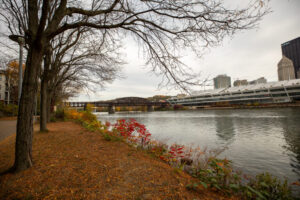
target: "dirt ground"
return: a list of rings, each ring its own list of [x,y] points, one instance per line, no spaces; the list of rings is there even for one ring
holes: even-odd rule
[[[8,174],[0,176],[0,199],[113,199],[181,199],[227,199],[219,194],[206,190],[201,192],[189,191],[184,187],[193,181],[190,176],[182,172],[175,170],[165,163],[140,150],[135,149],[122,142],[105,141],[99,133],[89,132],[84,129],[80,126],[71,122],[57,122],[48,125],[49,133],[43,133],[35,132],[34,137],[33,150],[34,166],[26,171],[16,174]],[[12,166],[14,157],[14,145],[15,135],[12,135],[0,142],[0,173]]]
[[[17,120],[17,117],[0,117],[0,121],[14,120]]]

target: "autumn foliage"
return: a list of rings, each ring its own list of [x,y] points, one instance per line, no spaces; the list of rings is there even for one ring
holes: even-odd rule
[[[9,62],[5,71],[5,75],[7,80],[8,80],[8,84],[9,88],[8,88],[10,95],[10,101],[16,103],[17,103],[18,99],[18,89],[19,71],[19,63],[16,61],[13,61]],[[22,65],[23,71],[22,69],[22,74],[24,74],[25,66],[25,64]]]

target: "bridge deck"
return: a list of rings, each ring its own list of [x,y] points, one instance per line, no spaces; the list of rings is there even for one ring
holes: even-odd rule
[[[103,107],[122,106],[165,106],[169,104],[168,102],[155,101],[149,101],[148,99],[136,97],[128,97],[124,98],[121,98],[113,100],[108,101],[104,101],[86,102],[65,102],[65,104],[71,107],[84,107],[88,104],[91,104],[96,107]]]

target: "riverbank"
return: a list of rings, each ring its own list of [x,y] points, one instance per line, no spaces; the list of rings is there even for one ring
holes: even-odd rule
[[[90,132],[78,125],[72,122],[58,122],[48,124],[49,133],[43,133],[35,132],[34,137],[33,150],[34,166],[26,171],[16,174],[8,174],[0,177],[0,199],[113,199],[228,199],[221,195],[208,190],[197,192],[187,190],[185,186],[193,181],[192,177],[171,167],[162,161],[147,154],[143,150],[138,150],[120,141],[113,142],[105,140],[102,135],[96,132]],[[12,135],[0,142],[0,173],[12,166],[14,157],[14,147],[15,135]]]
[[[223,152],[216,158],[227,158],[231,160],[233,169],[254,178],[257,175],[267,171],[281,180],[288,179],[288,185],[291,186],[296,196],[300,196],[299,187],[291,183],[297,183],[298,177],[298,170],[295,166],[299,163],[296,156],[298,155],[296,149],[299,139],[297,135],[299,128],[297,122],[300,118],[299,109],[287,108],[289,109],[280,108],[282,109],[261,109],[209,110],[200,110],[173,112],[126,113],[117,113],[113,115],[101,114],[97,115],[99,121],[108,121],[112,124],[116,123],[119,119],[124,119],[127,121],[134,119],[141,124],[144,124],[152,135],[152,139],[162,142],[170,146],[175,143],[185,146],[185,152],[189,153],[189,147],[194,147],[194,153],[198,152],[197,147],[202,151],[206,149],[211,150],[220,150]],[[186,157],[191,158],[188,154]]]

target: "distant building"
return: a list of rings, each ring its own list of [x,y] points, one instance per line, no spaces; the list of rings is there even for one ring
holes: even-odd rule
[[[155,95],[155,96],[147,98],[148,100],[153,101],[158,101],[165,100],[169,98],[170,98],[170,96],[160,95]]]
[[[288,58],[292,61],[294,69],[295,78],[300,78],[300,37],[297,38],[292,40],[291,40],[282,44],[281,45],[282,52],[283,56],[287,57]]]
[[[250,85],[260,84],[263,83],[267,83],[267,80],[263,77],[261,77],[257,79],[249,82]]]
[[[7,104],[14,103],[11,101],[10,84],[9,80],[10,80],[7,76],[6,70],[0,70],[0,101],[5,103]]]
[[[187,96],[186,94],[177,94],[176,97],[181,98]]]
[[[225,75],[219,75],[213,79],[214,81],[214,88],[217,89],[222,88],[226,88],[231,87],[231,78],[228,76],[224,74]]]
[[[278,64],[278,80],[280,81],[287,80],[291,80],[296,78],[295,73],[293,62],[290,59],[283,55],[283,56],[279,63]]]
[[[238,80],[234,81],[233,85],[236,86],[248,85],[248,81],[245,79],[243,80]]]

